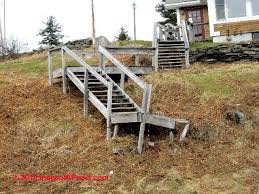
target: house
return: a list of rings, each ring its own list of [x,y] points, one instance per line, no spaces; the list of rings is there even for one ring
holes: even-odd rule
[[[213,42],[237,42],[255,40],[259,40],[259,0],[164,0],[166,9],[175,9],[177,13],[177,20],[179,26],[181,20],[187,20],[193,23],[193,28],[192,32],[195,41],[200,41],[204,40],[213,39]]]

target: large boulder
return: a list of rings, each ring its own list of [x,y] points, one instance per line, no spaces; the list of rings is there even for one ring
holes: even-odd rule
[[[105,47],[110,45],[111,44],[107,38],[103,36],[100,36],[96,38],[96,44],[97,46],[101,46]]]

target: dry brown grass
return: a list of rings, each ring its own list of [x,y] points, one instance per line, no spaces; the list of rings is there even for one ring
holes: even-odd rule
[[[152,112],[168,116],[191,119],[194,133],[184,143],[163,141],[167,137],[161,136],[160,142],[154,147],[146,147],[144,154],[140,156],[136,151],[137,136],[130,135],[128,131],[124,132],[119,139],[109,142],[105,142],[105,122],[101,115],[91,106],[91,117],[87,119],[82,117],[82,96],[76,92],[71,93],[67,96],[63,95],[60,86],[51,87],[47,86],[46,77],[32,77],[28,75],[10,71],[0,71],[0,80],[7,82],[0,87],[0,183],[0,191],[12,193],[81,193],[94,191],[104,193],[108,192],[121,193],[226,193],[254,193],[258,192],[259,163],[258,144],[259,140],[258,125],[258,97],[258,78],[250,79],[253,75],[237,87],[236,83],[231,78],[227,83],[235,86],[234,93],[231,93],[232,97],[225,93],[225,86],[216,88],[220,90],[213,94],[210,87],[206,87],[193,76],[197,74],[205,77],[213,71],[217,72],[224,69],[232,72],[233,66],[221,66],[211,69],[207,67],[195,67],[189,70],[172,71],[148,76],[144,79],[154,84],[153,93]],[[108,182],[35,182],[13,181],[10,176],[17,174],[29,173],[45,175],[64,175],[71,172],[80,175],[104,175],[111,171],[115,171]],[[225,120],[226,112],[235,108],[238,102],[240,108],[247,116],[247,121],[245,125],[239,126]],[[140,101],[140,91],[128,85],[129,93],[135,96],[134,98]],[[125,151],[122,156],[112,154],[112,148],[121,148]],[[243,72],[249,71],[241,65]],[[222,78],[218,83],[226,78]],[[245,89],[247,85],[251,86]]]

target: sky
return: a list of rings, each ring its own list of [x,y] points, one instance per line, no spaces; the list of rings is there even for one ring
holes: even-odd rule
[[[55,16],[57,20],[62,26],[63,33],[65,36],[64,41],[80,39],[90,37],[92,33],[91,22],[91,0],[6,0],[6,28],[8,37],[12,36],[27,44],[29,49],[35,49],[39,47],[38,43],[41,37],[37,36],[39,30],[44,28],[42,21],[46,21],[46,18],[51,15]],[[115,35],[117,35],[121,26],[123,26],[128,32],[131,37],[133,37],[133,11],[132,6],[133,0],[94,0],[95,6],[96,30],[97,36],[106,36],[110,41],[114,40]],[[142,40],[151,40],[154,22],[162,20],[159,14],[155,10],[155,5],[162,0],[135,0],[137,7],[136,13],[137,27],[137,39]],[[3,0],[0,0],[1,9],[0,10],[0,14],[3,20],[3,8],[2,10]]]

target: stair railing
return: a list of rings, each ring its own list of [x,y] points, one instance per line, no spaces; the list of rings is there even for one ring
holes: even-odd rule
[[[108,88],[107,93],[107,110],[106,114],[107,124],[107,134],[106,138],[109,139],[111,138],[111,124],[112,104],[113,84],[105,79],[99,74],[89,65],[82,59],[76,54],[65,46],[64,45],[61,49],[62,60],[63,78],[63,90],[65,94],[67,90],[66,87],[67,83],[66,85],[67,68],[65,62],[64,53],[68,54],[71,57],[81,66],[85,68],[85,72],[89,73],[88,72],[92,75],[103,84]],[[88,107],[88,105],[84,104],[84,110],[85,112],[87,111]],[[87,79],[87,77],[86,73],[85,74],[85,86],[86,88],[87,87],[86,83]],[[88,100],[84,96],[84,102],[88,104]],[[88,95],[86,91],[87,89],[85,88],[85,94],[86,95]],[[87,114],[86,112],[85,114],[85,115]]]
[[[151,100],[151,95],[152,85],[146,83],[138,77],[133,73],[124,65],[117,59],[107,50],[104,47],[100,46],[97,48],[101,55],[101,58],[105,58],[104,57],[114,64],[122,73],[121,74],[121,87],[123,90],[125,80],[125,76],[127,76],[141,88],[143,89],[143,95],[141,111],[142,116],[142,120],[140,128],[139,137],[138,150],[140,154],[142,151],[144,140],[144,134],[146,122],[146,116],[149,112]],[[103,67],[104,69],[104,59],[100,65],[102,69]]]
[[[188,33],[187,26],[187,22],[184,20],[182,20],[181,23],[182,30],[182,34],[185,45],[185,68],[189,68],[190,66],[189,57],[189,53],[190,47]]]
[[[54,85],[53,84],[53,74],[54,70],[53,63],[53,53],[58,52],[61,50],[61,47],[57,47],[55,48],[49,49],[48,54],[48,81],[50,86]]]

